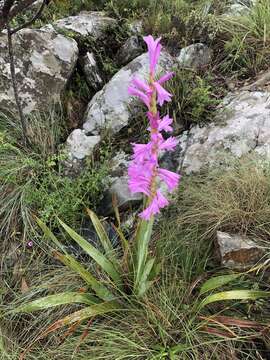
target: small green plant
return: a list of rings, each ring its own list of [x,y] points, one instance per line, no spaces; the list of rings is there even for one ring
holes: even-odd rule
[[[217,90],[214,85],[214,81],[211,78],[201,75],[193,70],[177,68],[174,72],[175,74],[174,78],[170,80],[167,87],[169,91],[176,95],[172,99],[172,103],[170,106],[171,112],[175,122],[186,129],[192,125],[204,122],[207,122],[213,119],[214,111],[219,102],[218,99],[222,93],[222,89]]]

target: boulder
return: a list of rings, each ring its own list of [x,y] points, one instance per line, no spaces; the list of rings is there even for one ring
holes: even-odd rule
[[[135,59],[130,63],[115,74],[108,84],[92,98],[88,106],[85,117],[83,127],[86,132],[96,135],[99,134],[102,129],[110,129],[111,133],[116,134],[123,128],[128,125],[129,120],[134,116],[138,107],[138,101],[128,94],[128,87],[132,79],[135,75],[143,79],[148,77],[149,67],[149,57],[147,53],[145,53]],[[163,72],[171,69],[174,64],[173,58],[167,53],[163,52],[160,59],[158,70],[158,72]]]
[[[68,158],[71,160],[82,160],[87,157],[91,155],[95,147],[100,141],[100,136],[88,136],[86,135],[84,130],[79,129],[75,129],[69,136],[67,140],[66,147],[68,154]]]
[[[219,254],[221,261],[222,265],[228,268],[234,269],[243,270],[256,264],[264,255],[264,251],[262,247],[258,245],[256,241],[252,240],[245,236],[239,234],[233,235],[224,232],[218,231],[217,234],[217,241]]]
[[[127,40],[119,50],[116,57],[117,58],[117,62],[121,65],[125,65],[133,60],[144,52],[144,50],[142,42],[139,36],[134,35]]]
[[[211,61],[213,53],[213,51],[205,45],[201,43],[198,43],[191,45],[182,49],[181,50],[179,55],[177,56],[177,60],[180,66],[180,67],[191,68],[200,68],[205,67],[209,65]]]
[[[72,73],[77,61],[78,53],[77,43],[72,39],[59,34],[50,26],[39,29],[24,29],[13,35],[15,66],[15,71],[19,95],[24,113],[28,114],[35,110],[45,110],[51,105],[60,101],[60,97]],[[1,89],[0,96],[0,109],[15,111],[16,109],[13,88],[11,84],[11,79],[7,41],[7,37],[3,32],[0,36],[0,85]]]
[[[130,156],[121,151],[113,157],[110,163],[111,164],[109,181],[111,185],[110,186],[105,193],[98,210],[101,215],[107,216],[113,214],[114,212],[112,200],[114,196],[119,209],[123,210],[133,205],[137,205],[143,198],[142,194],[131,194],[128,187],[128,168],[130,161]]]
[[[218,113],[214,122],[207,126],[202,127],[196,126],[191,129],[189,133],[185,132],[179,137],[180,145],[180,162],[183,166],[182,171],[187,174],[196,173],[206,167],[217,166],[228,166],[233,159],[241,157],[253,151],[267,159],[270,159],[270,93],[259,91],[251,92],[245,91],[241,91],[237,94],[231,94],[226,97],[221,108]]]
[[[89,86],[93,89],[97,91],[101,89],[104,84],[99,68],[96,61],[95,56],[92,52],[87,52],[87,54],[81,58],[81,65],[87,82]]]
[[[107,30],[111,27],[116,25],[117,21],[114,19],[106,16],[105,12],[89,11],[91,12],[83,11],[75,16],[71,16],[56,21],[53,25],[58,31],[70,33],[74,35],[79,38],[88,38],[95,40],[99,40],[104,38]]]

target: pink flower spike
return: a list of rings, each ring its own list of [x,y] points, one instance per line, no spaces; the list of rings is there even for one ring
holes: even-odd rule
[[[174,149],[177,145],[178,144],[178,140],[177,139],[173,137],[169,137],[168,139],[163,142],[160,146],[160,150],[165,150],[170,151],[174,150]]]
[[[178,186],[180,179],[180,175],[165,169],[160,168],[158,171],[158,174],[161,179],[165,182],[169,190],[172,191]]]
[[[131,86],[128,88],[128,92],[129,94],[140,98],[149,109],[150,105],[150,100],[148,96],[146,95],[141,91],[136,88],[135,88]]]
[[[173,130],[173,129],[170,125],[172,124],[173,120],[174,119],[170,118],[167,114],[160,122],[158,128],[159,132],[160,131],[172,132]]]
[[[157,82],[161,85],[172,78],[174,76],[174,72],[170,72],[166,74],[160,78]]]
[[[154,39],[150,34],[149,36],[145,37],[144,36],[144,41],[145,41],[148,47],[148,49],[150,60],[150,72],[153,77],[155,70],[158,61],[162,47],[160,43],[161,38],[159,38],[155,40]]]
[[[157,92],[158,98],[158,103],[161,107],[164,103],[165,102],[170,102],[171,100],[172,94],[171,94],[164,89],[158,82],[154,82],[154,85]]]

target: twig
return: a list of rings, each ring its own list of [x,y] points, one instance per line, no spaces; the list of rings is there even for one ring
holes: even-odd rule
[[[16,103],[18,109],[19,117],[22,128],[23,139],[25,144],[28,144],[27,132],[25,120],[24,115],[22,109],[21,103],[19,98],[17,85],[16,80],[15,70],[14,57],[13,48],[12,35],[9,23],[6,24],[6,25],[8,37],[8,48],[10,64],[10,69],[12,84],[13,85],[14,95]]]

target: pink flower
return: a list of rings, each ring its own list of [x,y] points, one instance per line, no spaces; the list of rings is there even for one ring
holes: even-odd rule
[[[173,130],[171,126],[170,127],[171,123],[172,125],[173,119],[171,119],[167,114],[160,122],[158,126],[158,130],[161,131],[172,132]]]
[[[172,191],[177,187],[180,179],[180,175],[165,169],[159,168],[158,172],[158,176],[165,182],[169,190]]]
[[[170,102],[171,100],[172,94],[171,94],[162,87],[158,82],[154,82],[154,86],[157,92],[158,98],[157,102],[161,107],[164,103],[165,102]]]
[[[166,74],[160,78],[157,82],[161,85],[165,82],[171,79],[174,75],[174,73],[172,72],[170,72]]]
[[[152,144],[150,143],[146,144],[132,144],[133,146],[133,153],[134,151],[133,157],[135,160],[139,162],[145,160],[145,159],[149,159],[151,155],[151,152]]]
[[[177,145],[178,144],[178,140],[177,139],[173,137],[169,137],[168,139],[163,142],[160,146],[160,150],[165,150],[170,151],[174,150],[174,149]]]
[[[165,197],[161,192],[160,190],[157,190],[156,194],[149,206],[142,212],[138,215],[142,218],[149,221],[152,216],[157,214],[160,213],[160,209],[161,209],[167,206],[169,203],[167,199]]]
[[[134,87],[131,86],[128,88],[128,92],[129,94],[140,98],[149,109],[150,107],[150,100],[148,96],[138,89]]]
[[[143,38],[146,43],[148,47],[148,50],[150,62],[150,72],[153,77],[153,73],[154,74],[156,66],[157,65],[161,50],[162,47],[160,43],[161,38],[159,38],[155,40],[154,39],[151,35],[148,36]]]

